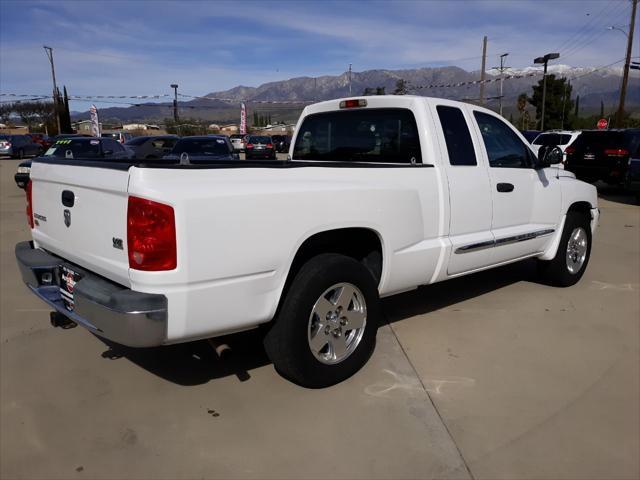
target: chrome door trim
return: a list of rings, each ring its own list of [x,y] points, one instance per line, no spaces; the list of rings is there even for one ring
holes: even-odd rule
[[[545,229],[536,231],[503,238],[471,244],[465,245],[458,248],[453,252],[457,254],[468,253],[490,248],[521,242],[544,236],[550,235],[555,232],[555,229]]]

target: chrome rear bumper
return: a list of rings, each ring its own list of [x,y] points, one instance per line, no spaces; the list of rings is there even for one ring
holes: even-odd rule
[[[146,347],[162,345],[166,340],[167,322],[167,298],[163,295],[137,292],[112,282],[76,266],[70,264],[61,258],[39,249],[34,249],[31,242],[21,242],[16,245],[15,250],[16,259],[24,281],[33,292],[53,309],[98,335],[124,345],[135,347]],[[63,302],[59,287],[60,269],[65,263],[83,275],[75,285],[73,294],[74,300],[74,310],[68,310]]]

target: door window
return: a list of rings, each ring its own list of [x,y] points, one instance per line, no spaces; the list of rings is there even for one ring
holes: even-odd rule
[[[530,168],[532,164],[529,150],[512,129],[502,121],[496,117],[482,112],[475,111],[474,116],[480,129],[488,156],[490,166],[494,168]]]
[[[459,108],[441,105],[437,107],[438,115],[441,123],[448,151],[449,161],[452,166],[477,166],[477,161],[470,133],[465,119],[462,112]]]

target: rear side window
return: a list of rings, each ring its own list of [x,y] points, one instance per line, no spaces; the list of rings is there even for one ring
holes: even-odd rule
[[[493,116],[475,110],[474,114],[482,135],[489,160],[490,166],[496,168],[530,168],[530,165],[528,149],[516,134],[504,122]]]
[[[297,160],[306,160],[391,163],[408,164],[422,162],[418,132],[415,119],[411,111],[406,109],[364,109],[335,111],[306,116],[299,130],[293,152],[293,158]]]
[[[437,106],[437,111],[442,127],[447,147],[450,164],[456,166],[473,166],[477,165],[476,157],[470,133],[465,119],[460,109],[455,107],[443,106]]]

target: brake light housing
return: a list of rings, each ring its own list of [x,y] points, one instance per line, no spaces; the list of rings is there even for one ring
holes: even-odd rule
[[[34,227],[33,207],[32,192],[32,182],[33,181],[29,180],[26,187],[26,214],[28,218],[28,223],[31,229],[35,228]]]
[[[567,155],[571,155],[574,154],[576,150],[575,147],[569,146],[568,148],[567,146],[564,153]]]
[[[622,157],[628,155],[629,155],[629,151],[623,148],[615,148],[611,149],[605,149],[604,152],[605,155],[608,156]]]
[[[349,108],[353,108],[366,107],[367,105],[367,100],[365,99],[350,99],[348,100],[344,100],[339,103],[339,107],[340,109]]]
[[[127,239],[129,267],[136,270],[149,271],[161,271],[172,270],[177,267],[177,254],[175,220],[174,209],[168,205],[134,196],[130,196],[128,200],[127,219]]]
[[[250,143],[249,142],[246,146],[247,149],[251,149],[254,148],[254,145]]]
[[[272,143],[268,143],[266,146],[266,148],[272,149],[273,148],[273,144]]]

